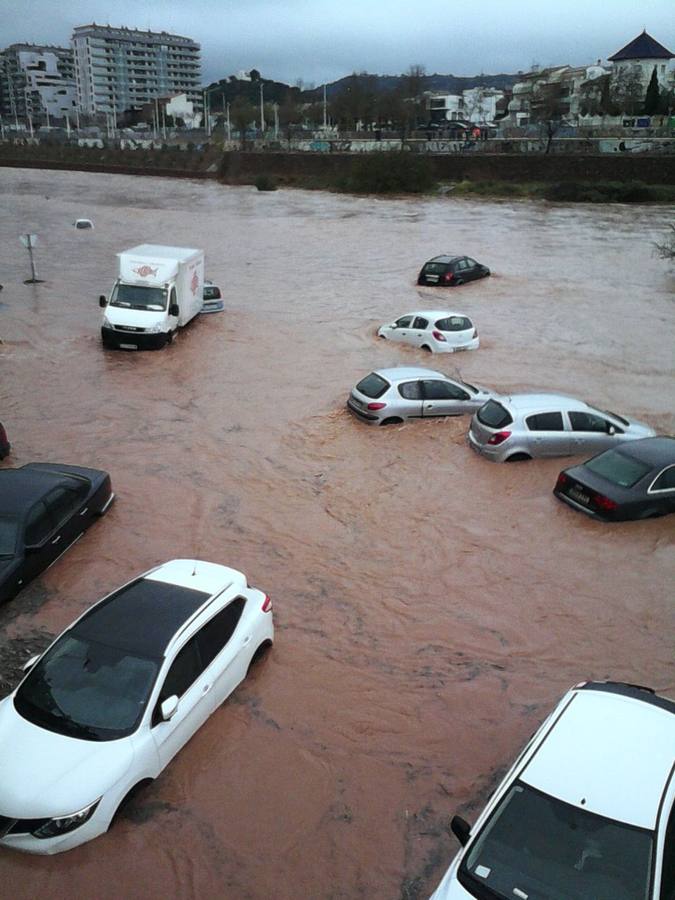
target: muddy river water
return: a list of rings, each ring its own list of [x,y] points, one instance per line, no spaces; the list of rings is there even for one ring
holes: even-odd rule
[[[3,169],[0,174],[0,411],[15,451],[3,465],[52,460],[101,467],[111,472],[117,503],[56,565],[0,610],[0,694],[11,690],[23,661],[95,600],[132,576],[170,557],[193,556],[238,567],[275,601],[276,641],[273,651],[106,835],[69,853],[46,859],[0,850],[0,894],[14,897],[411,899],[428,897],[458,846],[445,829],[455,811],[472,821],[505,767],[564,691],[579,680],[609,678],[647,684],[675,697],[675,517],[609,526],[588,519],[558,502],[550,493],[564,459],[500,466],[474,456],[465,442],[468,419],[434,420],[383,429],[367,428],[343,407],[350,387],[375,366],[421,363],[506,392],[540,387],[570,393],[675,434],[675,278],[651,248],[672,219],[672,208],[460,201],[444,198],[377,200],[289,190],[261,194],[250,188],[152,178]],[[161,353],[103,352],[97,298],[114,280],[117,251],[144,242],[204,248],[208,277],[223,286],[227,312],[198,319]],[[479,352],[435,357],[376,339],[377,326],[415,308],[445,306],[474,316],[482,338]],[[415,285],[419,265],[431,255],[450,250],[468,253],[491,267],[494,277],[445,293]],[[24,285],[31,272],[19,233],[36,232],[39,285]],[[77,231],[71,223],[82,215],[94,220],[94,231]]]

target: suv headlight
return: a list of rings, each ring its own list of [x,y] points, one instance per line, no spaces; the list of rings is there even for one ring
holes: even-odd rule
[[[102,326],[106,328],[113,328],[112,324],[106,315],[103,316]]]
[[[31,832],[32,836],[41,839],[46,839],[65,834],[76,829],[88,821],[94,813],[100,802],[101,797],[97,801],[75,813],[70,815],[43,820],[41,825]]]
[[[155,334],[162,333],[164,329],[161,324],[156,324],[144,329],[148,333]]]

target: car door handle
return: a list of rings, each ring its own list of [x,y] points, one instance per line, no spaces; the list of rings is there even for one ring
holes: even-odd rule
[[[81,511],[80,516],[81,516],[85,515],[88,511],[88,506]]]
[[[202,692],[203,695],[207,694],[211,688],[211,686],[209,683],[208,685],[204,685]]]
[[[55,545],[59,543],[61,539],[61,535],[58,535],[58,536],[50,542],[52,543],[50,544]]]
[[[243,641],[243,646],[245,646],[249,644],[251,640],[251,636],[249,634]]]

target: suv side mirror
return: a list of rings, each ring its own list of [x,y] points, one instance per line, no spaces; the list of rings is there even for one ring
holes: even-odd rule
[[[33,667],[39,659],[39,655],[34,655],[22,666],[22,671],[27,674]]]
[[[177,695],[171,695],[162,702],[161,707],[161,716],[163,721],[169,721],[174,715],[178,707],[179,701]]]
[[[105,308],[107,302],[106,299],[105,295],[100,295],[99,298],[99,305],[101,308]]]
[[[174,303],[169,306],[169,315],[174,316],[179,316],[180,312],[178,304]]]
[[[470,838],[471,826],[462,817],[455,815],[451,821],[451,829],[461,845],[465,846]]]

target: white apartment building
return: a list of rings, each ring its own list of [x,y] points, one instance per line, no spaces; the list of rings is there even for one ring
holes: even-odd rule
[[[190,102],[199,104],[201,97],[201,74],[200,45],[189,38],[162,32],[154,32],[92,24],[74,28],[72,40],[79,108],[87,114],[108,113],[120,114],[129,109],[136,109],[158,97],[185,94]]]
[[[461,120],[477,124],[493,122],[497,114],[497,105],[504,96],[504,92],[497,89],[480,87],[463,90],[461,95],[438,92],[428,93],[427,98],[427,108],[430,120],[439,124]]]
[[[23,126],[28,118],[35,124],[52,124],[67,117],[73,122],[76,115],[76,93],[74,77],[72,52],[66,48],[25,44],[13,44],[0,53],[0,115],[9,123]]]

